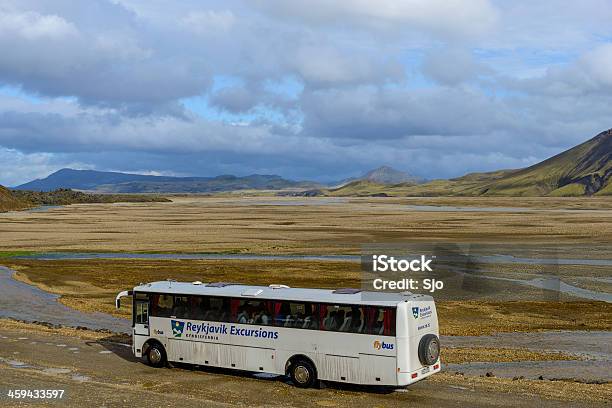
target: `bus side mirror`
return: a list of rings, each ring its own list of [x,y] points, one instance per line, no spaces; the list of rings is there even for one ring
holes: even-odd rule
[[[121,301],[120,300],[121,298],[126,296],[130,296],[133,294],[132,291],[123,291],[117,295],[115,301],[115,305],[117,309],[119,309],[121,305]]]

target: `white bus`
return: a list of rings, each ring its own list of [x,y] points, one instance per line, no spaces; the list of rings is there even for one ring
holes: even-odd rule
[[[145,357],[151,366],[162,367],[168,362],[185,363],[283,375],[288,375],[297,387],[310,387],[318,380],[373,385],[404,386],[423,379],[440,370],[438,321],[434,301],[430,296],[411,294],[373,293],[350,289],[333,290],[292,288],[283,285],[253,286],[225,283],[179,282],[168,280],[139,285],[132,290],[121,292],[116,299],[116,306],[120,308],[120,299],[125,296],[133,297],[133,351],[136,357]]]

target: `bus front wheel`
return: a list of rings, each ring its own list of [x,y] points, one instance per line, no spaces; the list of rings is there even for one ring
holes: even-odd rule
[[[147,360],[149,364],[153,367],[159,368],[165,366],[166,362],[166,354],[164,349],[162,345],[158,343],[154,343],[149,346],[147,353]]]
[[[296,386],[300,388],[307,388],[311,387],[315,384],[316,380],[316,372],[314,367],[309,361],[305,360],[296,360],[291,366],[289,370],[291,379]]]

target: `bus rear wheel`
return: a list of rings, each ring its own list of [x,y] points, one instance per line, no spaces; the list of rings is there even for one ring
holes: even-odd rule
[[[148,364],[154,367],[159,368],[165,366],[167,360],[165,351],[162,345],[157,343],[152,343],[149,347],[147,351],[147,358]]]
[[[314,367],[309,361],[305,360],[296,360],[291,366],[289,370],[291,379],[294,384],[295,385],[300,388],[307,388],[311,387],[315,384],[316,380],[316,372]]]

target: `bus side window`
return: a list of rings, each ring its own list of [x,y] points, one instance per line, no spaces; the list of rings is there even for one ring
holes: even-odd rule
[[[269,326],[267,325],[272,325],[273,307],[273,302],[269,301],[260,301],[255,303],[253,311],[253,323],[255,324]]]
[[[345,323],[347,318],[347,312],[350,312],[350,307],[340,305],[320,304],[319,307],[322,308],[321,316],[323,320],[320,325],[320,329],[328,331],[340,331],[343,326],[346,327]]]
[[[374,309],[376,309],[375,318],[373,324],[372,333],[370,334],[375,334],[380,335],[384,334],[384,317],[385,317],[383,308],[378,308],[378,307]]]
[[[245,300],[241,299],[242,300],[232,300],[232,302],[237,301],[238,305],[236,313],[232,313],[233,318],[233,322],[241,324],[248,324],[253,322],[254,307],[249,300]]]
[[[319,305],[320,311],[320,319],[321,317],[320,325],[320,329],[328,331],[335,331],[337,327],[337,323],[336,316],[337,312],[334,305],[321,304]]]
[[[290,302],[284,301],[277,301],[275,303],[274,326],[284,327],[288,324],[291,318],[291,311]]]
[[[135,323],[140,324],[148,324],[149,302],[149,298],[147,294],[137,293],[135,296],[136,303],[135,304],[136,308],[135,313]]]
[[[228,300],[217,297],[210,297],[206,299],[208,303],[208,308],[204,316],[204,320],[219,322],[227,321],[228,312],[229,312]]]
[[[304,320],[301,328],[308,329],[318,329],[319,325],[319,313],[317,304],[310,303],[306,303],[304,310]]]
[[[395,336],[396,332],[396,310],[393,308],[384,308],[384,320],[383,325],[384,327],[383,334],[387,336]]]
[[[369,334],[378,334],[379,327],[377,327],[379,312],[379,308],[374,306],[365,306],[365,322],[364,333]]]
[[[173,301],[173,297],[170,295],[163,295],[155,294],[151,296],[151,308],[150,315],[157,317],[170,317],[172,311]]]
[[[172,309],[172,316],[174,316],[178,318],[186,318],[187,314],[188,306],[188,297],[186,296],[174,296],[174,303]]]
[[[364,312],[364,308],[359,306],[351,306],[351,319],[348,325],[348,331],[354,333],[362,333],[365,326]]]
[[[202,296],[189,296],[189,302],[188,315],[187,317],[194,320],[202,320],[204,314],[203,305],[204,301]]]

